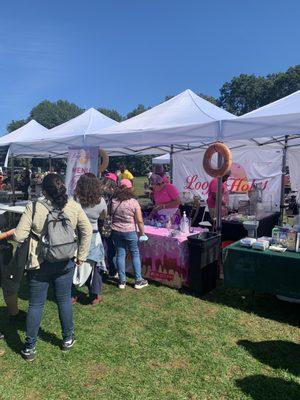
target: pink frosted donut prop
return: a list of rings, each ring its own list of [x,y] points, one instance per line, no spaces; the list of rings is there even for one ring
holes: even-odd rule
[[[107,169],[109,162],[109,157],[106,151],[102,149],[99,150],[99,155],[101,156],[102,160],[102,162],[99,168],[98,174],[100,175]]]
[[[223,143],[218,142],[209,146],[204,155],[203,162],[203,167],[206,173],[212,177],[216,178],[222,177],[230,170],[232,163],[232,155],[230,149]],[[212,158],[215,153],[221,154],[222,160],[222,165],[218,168],[214,168],[211,164]]]

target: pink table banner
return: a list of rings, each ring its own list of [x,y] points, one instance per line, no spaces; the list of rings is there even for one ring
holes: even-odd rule
[[[194,233],[185,234],[179,233],[174,237],[171,236],[171,231],[165,228],[158,228],[150,226],[145,226],[145,233],[149,239],[147,242],[140,242],[140,248],[143,277],[166,284],[171,287],[180,288],[183,286],[189,286],[189,257],[187,236],[195,234],[204,231],[200,228],[194,228]]]

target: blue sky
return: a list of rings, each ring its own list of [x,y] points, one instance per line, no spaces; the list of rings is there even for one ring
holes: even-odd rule
[[[26,118],[32,107],[45,99],[51,100],[66,99],[84,108],[100,106],[117,109],[122,115],[132,110],[137,104],[156,105],[167,95],[179,93],[187,88],[210,95],[218,96],[221,85],[240,73],[264,74],[286,70],[288,67],[299,63],[300,26],[299,22],[300,4],[298,0],[281,2],[263,0],[259,1],[225,0],[210,1],[198,0],[109,0],[59,0],[44,1],[28,0],[10,1],[1,2],[0,15],[0,132],[4,132],[7,124],[13,119]]]

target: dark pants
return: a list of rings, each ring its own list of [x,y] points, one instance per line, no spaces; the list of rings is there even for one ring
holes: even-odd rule
[[[101,294],[102,292],[102,271],[100,267],[99,266],[95,266],[93,271],[86,283],[87,287],[88,287],[89,293],[91,300],[96,296]]]
[[[111,236],[107,238],[103,237],[102,236],[102,240],[106,243],[107,251],[107,257],[108,265],[109,275],[113,276],[116,274],[117,270],[116,266],[114,262],[114,258],[116,254],[116,248]]]
[[[72,339],[74,333],[72,304],[71,299],[71,289],[74,271],[74,267],[67,267],[67,262],[53,263],[44,262],[38,270],[30,271],[28,275],[29,279],[29,289],[30,291],[29,306],[26,325],[26,339],[25,346],[32,349],[36,344],[39,328],[41,323],[42,315],[47,296],[49,285],[52,283],[58,308],[63,340],[66,341]]]
[[[101,295],[102,291],[102,271],[100,267],[98,266],[94,266],[91,274],[85,284],[88,287],[90,299],[93,300],[96,296]],[[72,285],[72,297],[75,297],[77,294],[77,290],[75,285]]]

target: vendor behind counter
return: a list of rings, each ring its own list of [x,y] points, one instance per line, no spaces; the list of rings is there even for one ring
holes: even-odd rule
[[[156,174],[152,174],[150,179],[150,183],[153,190],[153,198],[155,206],[154,205],[153,213],[157,212],[159,216],[164,216],[168,218],[172,217],[177,211],[180,204],[180,198],[178,189],[173,184],[164,182],[162,177]]]

